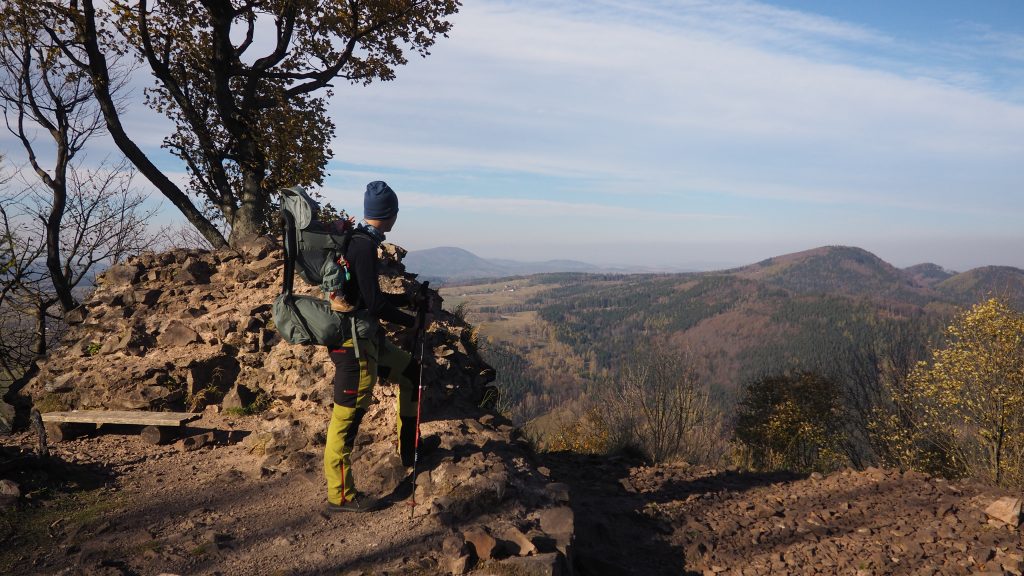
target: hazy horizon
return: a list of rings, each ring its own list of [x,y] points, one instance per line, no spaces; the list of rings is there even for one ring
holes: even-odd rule
[[[336,86],[327,111],[340,129],[331,144],[334,154],[320,194],[336,206],[359,214],[366,182],[383,178],[400,194],[401,217],[391,239],[411,250],[440,245],[462,246],[483,256],[529,260],[555,259],[679,266],[703,262],[739,265],[825,245],[859,246],[900,267],[928,261],[957,271],[984,265],[1024,265],[1024,1],[990,0],[984,3],[774,0],[660,0],[604,1],[478,0],[461,6],[449,38],[440,38],[426,59],[413,56],[392,82]],[[159,146],[172,127],[166,118],[145,108],[140,94],[153,83],[143,67],[132,79],[124,120],[128,132],[177,182],[187,182],[184,166]],[[23,160],[19,143],[5,131],[0,142],[16,166]],[[117,149],[104,137],[87,150],[95,162]],[[161,221],[182,220],[174,207],[154,194],[152,203],[163,205]]]
[[[511,246],[482,246],[469,243],[419,247],[413,247],[403,244],[397,234],[389,238],[410,251],[417,251],[441,248],[459,248],[485,259],[505,259],[523,262],[542,262],[550,260],[572,260],[606,268],[639,267],[673,270],[713,271],[753,264],[765,259],[827,246],[851,246],[864,249],[899,269],[925,263],[936,264],[949,271],[962,272],[984,266],[1009,266],[1024,269],[1024,258],[1007,261],[983,260],[983,255],[972,251],[970,247],[950,241],[944,246],[935,246],[931,252],[932,258],[915,258],[915,254],[927,253],[929,251],[903,246],[876,249],[848,244],[823,244],[789,249],[781,246],[775,252],[766,247],[755,248],[744,246],[701,247],[690,250],[688,245],[647,247],[646,251],[633,251],[627,256],[617,256],[614,247],[584,249],[561,246],[539,247],[524,249]],[[640,253],[644,258],[630,258]]]

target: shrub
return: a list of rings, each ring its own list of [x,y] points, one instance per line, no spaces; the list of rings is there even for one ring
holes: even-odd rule
[[[893,396],[900,417],[878,417],[873,424],[889,443],[903,464],[923,471],[951,476],[966,476],[1004,486],[1024,486],[1024,314],[1011,308],[1004,299],[990,298],[958,316],[947,329],[944,346],[933,351],[930,361],[919,363],[911,372],[903,389],[894,391]]]
[[[607,424],[603,418],[602,411],[592,407],[577,419],[559,422],[553,433],[544,441],[544,448],[549,451],[570,451],[585,454],[602,454],[609,451],[609,436]]]
[[[709,390],[698,378],[693,359],[682,351],[669,348],[667,344],[651,344],[635,353],[632,363],[620,372],[616,378],[606,383],[599,395],[596,420],[605,430],[607,450],[613,451],[633,449],[654,464],[679,459],[692,463],[717,463],[724,451],[721,413],[711,404]]]
[[[813,372],[797,372],[789,374],[763,377],[747,385],[738,407],[734,434],[738,455],[743,464],[756,470],[830,471],[846,463],[842,448],[842,405],[839,387],[832,381]]]

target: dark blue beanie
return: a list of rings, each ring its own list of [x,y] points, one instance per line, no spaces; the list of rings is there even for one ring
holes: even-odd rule
[[[364,218],[376,220],[386,220],[396,215],[399,210],[398,200],[394,191],[384,181],[374,181],[367,185],[364,201]]]

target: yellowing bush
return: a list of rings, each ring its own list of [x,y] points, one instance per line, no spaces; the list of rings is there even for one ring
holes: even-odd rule
[[[734,435],[738,458],[742,465],[759,470],[830,471],[848,463],[843,448],[843,436],[841,428],[842,409],[838,386],[830,380],[812,372],[797,372],[790,374],[764,377],[749,384],[738,407]]]
[[[934,350],[930,361],[919,363],[910,374],[904,388],[895,392],[893,398],[899,417],[891,414],[876,419],[872,426],[887,439],[902,464],[929,472],[955,476],[967,476],[1006,486],[1024,486],[1024,314],[1012,309],[1003,299],[993,298],[976,305],[956,318],[947,329],[945,347]]]

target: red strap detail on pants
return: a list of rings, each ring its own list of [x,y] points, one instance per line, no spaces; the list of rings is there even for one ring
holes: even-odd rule
[[[339,466],[341,474],[341,497],[340,501],[342,505],[346,502],[345,491],[346,489],[345,476],[344,458],[343,454]]]

